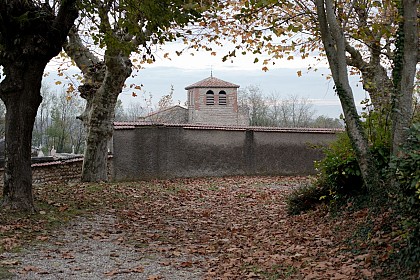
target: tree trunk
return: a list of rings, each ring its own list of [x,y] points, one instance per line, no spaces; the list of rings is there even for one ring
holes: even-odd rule
[[[37,1],[0,1],[0,64],[3,68],[5,78],[0,84],[0,97],[6,105],[6,128],[4,181],[2,205],[24,211],[34,212],[32,185],[31,158],[31,147],[32,133],[37,111],[42,99],[40,92],[43,73],[47,63],[60,52],[68,32],[78,14],[76,6],[77,0],[65,0],[56,6],[57,12],[49,5],[49,0],[42,4]]]
[[[419,0],[402,0],[398,2],[401,6],[399,11],[403,18],[402,22],[400,23],[396,45],[397,45],[396,53],[394,63],[394,88],[392,118],[393,123],[392,132],[392,153],[396,156],[399,152],[399,147],[407,140],[408,134],[408,129],[412,123],[414,79],[416,72],[416,67],[418,59],[418,45],[419,41],[418,32],[418,15],[417,15]]]
[[[132,70],[129,58],[119,54],[113,55],[105,54],[105,61],[106,69],[104,79],[100,87],[88,101],[87,108],[86,143],[82,173],[82,181],[89,182],[108,181],[107,170],[108,144],[113,134],[113,124],[115,112],[115,107],[119,95],[123,88],[125,80],[130,76]]]
[[[327,56],[338,95],[343,109],[347,131],[357,158],[364,182],[368,190],[376,189],[379,180],[375,165],[369,150],[368,142],[366,138],[357,112],[351,87],[349,83],[346,59],[346,43],[344,35],[339,25],[336,17],[334,13],[333,4],[331,0],[316,0],[318,18],[320,26],[322,40]]]
[[[35,120],[38,108],[42,100],[40,93],[41,83],[42,77],[46,62],[28,61],[24,67],[16,67],[11,70],[7,76],[5,84],[12,80],[15,85],[1,97],[6,106],[5,156],[4,184],[3,193],[3,206],[9,208],[32,212],[36,211],[33,202],[32,183],[31,160],[31,144],[33,127]]]
[[[356,49],[346,42],[346,50],[350,55],[347,59],[347,64],[356,68],[360,71],[362,78],[363,89],[369,93],[370,98],[375,110],[379,112],[388,112],[390,107],[390,103],[393,86],[392,80],[388,76],[387,69],[381,65],[381,50],[379,42],[374,41],[369,44],[370,54],[370,61],[366,62],[359,50]]]

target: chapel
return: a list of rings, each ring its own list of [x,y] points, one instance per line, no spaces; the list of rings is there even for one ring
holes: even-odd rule
[[[179,105],[174,106],[161,110],[140,118],[140,120],[145,122],[160,123],[192,124],[196,125],[226,125],[230,126],[234,125],[243,126],[248,126],[248,119],[246,114],[242,108],[238,104],[238,89],[240,86],[217,78],[212,76],[185,87],[187,91],[187,108]]]

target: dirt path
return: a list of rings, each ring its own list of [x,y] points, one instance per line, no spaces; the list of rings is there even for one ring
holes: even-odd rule
[[[33,247],[14,254],[3,254],[3,258],[7,258],[10,264],[17,264],[13,270],[16,275],[11,279],[75,279],[79,280],[114,279],[146,279],[150,280],[159,279],[199,279],[203,272],[196,268],[192,269],[172,266],[173,259],[169,259],[159,254],[144,254],[132,246],[123,244],[124,234],[115,228],[115,217],[111,215],[101,215],[88,218],[78,218],[63,229],[54,232],[52,237],[47,243],[43,242]],[[183,262],[183,258],[178,258],[176,262]]]

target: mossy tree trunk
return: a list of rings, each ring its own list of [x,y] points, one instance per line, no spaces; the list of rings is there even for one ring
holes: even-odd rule
[[[401,20],[399,24],[399,29],[397,35],[393,74],[394,88],[392,99],[392,154],[398,155],[401,145],[407,141],[409,128],[411,124],[413,115],[413,103],[414,81],[417,63],[419,62],[420,58],[418,47],[419,42],[418,25],[418,10],[419,0],[400,0],[395,2],[397,3]]]
[[[374,190],[378,185],[378,173],[369,149],[368,141],[366,137],[357,112],[351,87],[349,83],[346,56],[346,40],[334,12],[333,1],[329,0],[316,0],[317,12],[322,41],[325,49],[335,85],[337,93],[339,97],[344,114],[346,127],[351,143],[356,155],[363,179],[368,190]]]

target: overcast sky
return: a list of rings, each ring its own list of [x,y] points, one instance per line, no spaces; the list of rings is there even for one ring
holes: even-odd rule
[[[269,66],[269,71],[264,72],[260,69],[264,66],[260,63],[254,64],[255,56],[245,56],[237,57],[232,61],[222,62],[221,56],[227,49],[216,49],[217,56],[213,56],[210,52],[200,52],[192,51],[194,57],[188,53],[178,56],[174,52],[182,47],[178,44],[165,45],[163,50],[156,50],[155,54],[156,62],[152,64],[146,64],[143,69],[133,72],[136,76],[128,80],[126,84],[143,85],[142,90],[136,92],[137,96],[132,97],[132,91],[128,86],[119,97],[125,106],[132,102],[143,102],[149,95],[153,96],[152,102],[156,104],[160,98],[170,92],[171,84],[174,88],[173,102],[183,104],[186,100],[186,94],[185,87],[210,76],[212,71],[214,77],[240,85],[240,90],[254,84],[259,86],[264,94],[276,93],[282,98],[286,98],[291,95],[296,95],[311,100],[318,115],[326,115],[330,117],[338,117],[341,112],[339,101],[333,89],[333,81],[325,79],[329,72],[326,62],[320,63],[311,58],[303,60],[299,58],[292,60],[278,60],[274,66]],[[359,77],[351,77],[351,82],[357,105],[365,98],[365,93],[358,81]],[[53,84],[59,77],[54,74],[54,69],[58,63],[51,63],[48,68],[51,74],[46,79],[47,84]],[[318,71],[307,71],[307,67],[316,64]],[[169,53],[170,60],[163,57],[165,53]],[[67,71],[70,76],[76,70],[72,69]],[[302,76],[298,78],[297,71],[302,71]],[[264,57],[260,57],[261,62]]]

